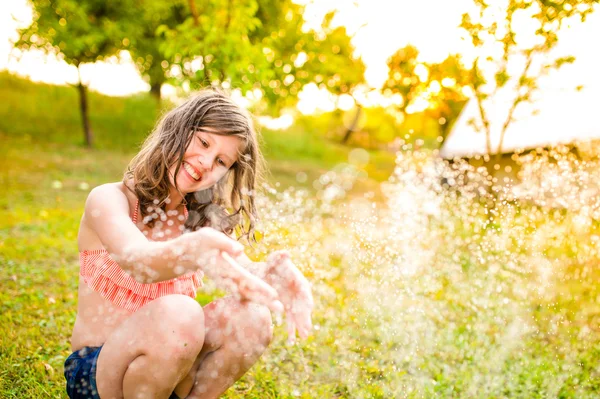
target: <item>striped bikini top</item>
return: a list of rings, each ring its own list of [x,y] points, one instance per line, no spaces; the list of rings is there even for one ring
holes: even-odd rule
[[[197,289],[203,286],[202,280],[203,276],[202,271],[190,272],[178,277],[169,280],[148,284],[138,282],[123,270],[110,256],[106,249],[80,251],[80,275],[88,286],[115,305],[128,311],[134,312],[147,303],[162,296],[173,294],[182,294],[195,298]],[[133,224],[137,223],[139,204],[139,199],[132,218]],[[185,217],[188,217],[187,209],[184,208]]]

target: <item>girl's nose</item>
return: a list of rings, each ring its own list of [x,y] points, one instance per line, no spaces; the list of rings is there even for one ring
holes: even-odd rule
[[[200,171],[210,171],[212,168],[212,162],[210,162],[210,157],[203,157],[201,154],[198,158],[198,159],[200,166],[203,169]]]

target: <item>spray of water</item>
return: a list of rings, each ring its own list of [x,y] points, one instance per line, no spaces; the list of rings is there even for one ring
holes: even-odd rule
[[[562,304],[582,301],[568,291],[569,281],[590,281],[598,255],[598,162],[559,149],[522,156],[522,180],[514,187],[499,186],[485,167],[476,168],[461,160],[450,163],[424,151],[405,151],[398,153],[396,171],[382,187],[386,201],[374,203],[368,195],[346,199],[346,194],[363,172],[353,164],[342,165],[320,177],[314,186],[318,191],[317,198],[293,187],[281,192],[271,189],[258,199],[263,218],[259,228],[265,237],[254,249],[257,259],[276,248],[286,248],[312,283],[316,303],[314,336],[300,349],[273,350],[268,363],[289,386],[335,386],[340,396],[357,397],[530,397],[534,394],[555,398],[567,386],[586,391],[572,380],[583,371],[579,356],[594,337],[590,330],[588,302],[581,302],[583,309],[561,308]]]

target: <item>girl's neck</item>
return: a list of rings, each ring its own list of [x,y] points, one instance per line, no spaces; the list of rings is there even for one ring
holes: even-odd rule
[[[170,190],[167,203],[165,206],[165,211],[176,210],[182,205],[183,201],[183,197],[181,193],[173,187],[171,187]],[[128,180],[124,181],[124,185],[138,198],[133,187],[133,179]]]
[[[183,202],[183,198],[180,192],[173,188],[171,188],[167,203],[165,207],[165,211],[174,210],[181,206]]]

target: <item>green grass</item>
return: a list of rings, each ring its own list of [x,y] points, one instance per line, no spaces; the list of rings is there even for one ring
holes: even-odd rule
[[[376,219],[359,203],[344,200],[331,206],[314,201],[315,190],[299,205],[278,195],[265,197],[264,238],[249,255],[261,256],[270,249],[289,248],[312,282],[317,304],[314,321],[318,328],[306,342],[290,348],[284,344],[285,329],[278,326],[274,342],[256,366],[226,394],[227,398],[584,398],[600,397],[600,294],[598,256],[592,245],[600,233],[598,225],[576,229],[568,214],[546,215],[524,208],[515,224],[509,218],[486,230],[470,210],[452,202],[441,218],[421,217],[419,205],[431,200],[417,179],[398,189],[400,194],[420,193],[410,201],[377,208]],[[78,261],[76,234],[86,195],[93,186],[119,179],[136,146],[153,125],[155,107],[148,97],[117,99],[92,94],[92,118],[99,148],[90,151],[82,147],[74,88],[38,85],[0,73],[0,109],[0,398],[65,398],[62,364],[69,353],[69,339],[76,314]],[[319,140],[315,132],[302,132],[295,127],[286,132],[263,131],[267,158],[272,168],[271,182],[296,186],[296,172],[303,170],[313,178],[347,159],[349,149]],[[371,152],[369,167],[377,171],[390,167],[388,154]],[[536,268],[548,262],[553,272],[542,282]],[[204,304],[219,294],[207,288],[196,298]],[[403,271],[415,263],[418,267],[409,274]],[[536,220],[524,230],[524,220]],[[537,245],[515,246],[520,241]],[[374,179],[364,183],[376,187]]]
[[[4,100],[0,104],[0,225],[0,398],[41,397],[65,397],[62,365],[69,352],[69,339],[76,312],[76,303],[78,259],[76,241],[77,230],[86,196],[91,188],[104,182],[120,180],[127,163],[145,136],[153,127],[158,111],[152,98],[143,95],[125,98],[111,98],[91,92],[89,97],[91,122],[95,139],[95,149],[87,150],[83,145],[77,95],[75,88],[33,83],[2,72],[0,76],[0,95]],[[304,186],[311,189],[310,182],[338,163],[347,161],[348,148],[324,143],[314,136],[264,130],[264,149],[270,169],[268,177],[272,184],[283,186],[300,185],[295,178],[298,172],[305,172],[309,177]],[[259,367],[253,377],[240,381],[229,397],[245,397],[249,391],[256,397],[288,397],[275,383],[274,373]],[[199,293],[198,299],[202,304],[213,299],[215,294]],[[324,386],[315,391],[329,392],[330,387]],[[376,187],[367,178],[364,183]]]
[[[0,132],[10,138],[23,139],[31,138],[34,142],[64,145],[68,148],[84,145],[77,89],[70,87],[34,83],[0,71],[0,97],[6,100],[0,102]],[[152,130],[159,115],[172,106],[167,100],[160,109],[152,97],[143,94],[122,98],[113,98],[90,91],[89,96],[90,122],[93,130],[95,149],[127,154],[120,166],[124,169],[128,159],[137,150],[148,133]],[[351,148],[325,140],[322,135],[293,128],[288,131],[272,131],[261,128],[263,149],[269,164],[269,179],[274,183],[279,181],[286,186],[299,184],[296,178],[297,172],[305,172],[311,180],[338,164],[348,162],[348,154]],[[373,161],[364,167],[371,178],[362,181],[370,188],[374,187],[373,181],[384,181],[391,173],[394,166],[394,155],[389,153],[371,151]]]

